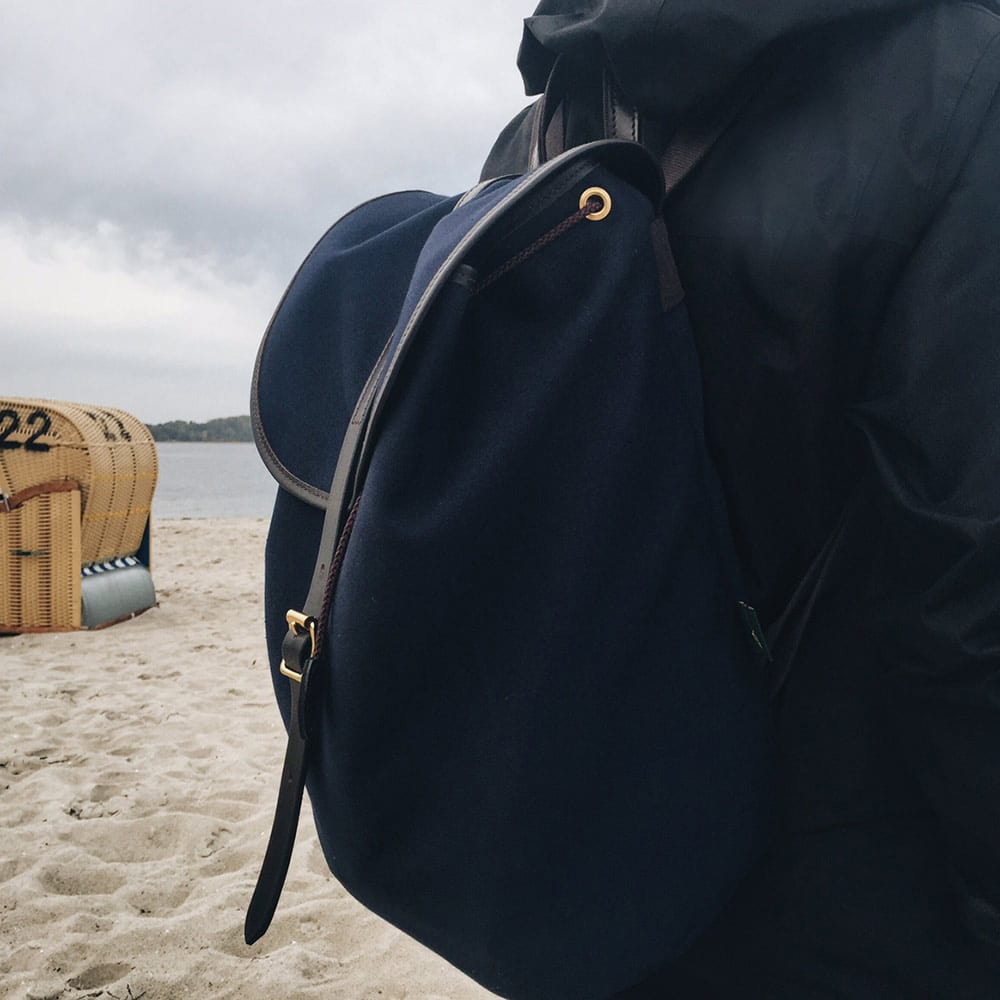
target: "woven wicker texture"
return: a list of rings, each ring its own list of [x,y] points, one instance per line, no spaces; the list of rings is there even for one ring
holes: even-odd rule
[[[12,495],[43,482],[72,480],[80,484],[81,500],[80,560],[85,565],[134,554],[140,546],[150,511],[157,475],[156,447],[146,426],[125,411],[42,399],[0,399],[0,492]]]
[[[80,526],[81,495],[78,489],[38,494],[9,512],[0,512],[0,631],[22,632],[74,630],[81,626]]]

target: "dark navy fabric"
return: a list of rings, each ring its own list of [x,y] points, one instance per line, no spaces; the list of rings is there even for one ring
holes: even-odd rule
[[[595,1000],[625,987],[680,950],[716,915],[763,846],[769,814],[768,716],[760,679],[738,617],[739,578],[717,477],[704,447],[698,362],[684,308],[663,312],[650,228],[657,208],[617,174],[597,167],[533,195],[527,216],[519,204],[460,260],[483,277],[575,213],[582,190],[599,183],[613,196],[608,219],[576,223],[481,292],[451,280],[426,310],[379,415],[375,443],[330,617],[322,696],[314,716],[308,789],[321,842],[332,871],[359,899],[502,996],[532,1000]],[[354,338],[378,340],[367,327],[382,282],[413,274],[406,315],[467,229],[509,189],[500,185],[437,224],[417,258],[413,234],[424,218],[399,219],[323,281],[356,290],[320,328],[352,359]],[[267,550],[267,627],[272,668],[279,663],[285,609],[302,605],[315,558],[323,513],[282,491],[276,504]],[[296,425],[302,395],[340,393],[341,371],[310,365],[274,419]],[[336,452],[353,400],[329,410],[327,454]],[[274,674],[279,701],[287,703],[287,681]],[[359,387],[367,373],[354,368],[348,381]],[[261,387],[273,376],[270,361],[261,367]],[[357,214],[384,212],[380,202]]]
[[[389,238],[400,254],[415,257],[438,221],[451,210],[457,199],[416,191],[391,194],[360,206],[328,230],[303,263],[275,313],[261,348],[257,370],[266,372],[265,378],[255,377],[254,412],[257,438],[293,475],[318,491],[328,490],[345,427],[365,380],[394,328],[411,278],[408,270],[383,266],[384,241]],[[317,373],[322,373],[322,391],[317,391]]]
[[[735,0],[544,0],[529,28],[536,41],[563,55],[588,34],[627,94],[658,120],[700,120],[697,107],[746,95],[739,74],[755,63],[768,77],[703,162],[668,202],[667,222],[702,362],[708,438],[717,462],[753,602],[766,622],[782,606],[835,522],[855,481],[866,478],[867,490],[800,643],[796,664],[776,711],[780,766],[779,823],[773,849],[686,960],[628,995],[629,1000],[994,1000],[1000,996],[1000,341],[1000,14],[997,2],[771,0],[767,5]],[[524,132],[505,136],[489,164],[489,175],[519,170],[528,162]]]
[[[399,268],[400,273],[409,277],[409,288],[400,310],[391,341],[390,352],[397,351],[411,319],[425,296],[428,286],[472,228],[500,202],[516,184],[514,180],[493,184],[479,196],[444,216],[436,226],[431,237],[427,239],[412,271],[407,267]]]

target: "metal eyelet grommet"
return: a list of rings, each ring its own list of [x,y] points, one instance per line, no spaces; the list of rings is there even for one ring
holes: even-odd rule
[[[592,187],[583,192],[580,198],[579,205],[581,210],[585,209],[590,201],[597,199],[602,203],[600,208],[588,214],[584,217],[591,221],[600,221],[606,218],[610,213],[612,205],[612,201],[609,194],[605,189],[598,187]]]

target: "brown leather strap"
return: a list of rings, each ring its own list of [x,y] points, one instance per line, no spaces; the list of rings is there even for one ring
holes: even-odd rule
[[[566,59],[559,57],[554,63],[544,94],[536,103],[533,122],[529,168],[532,169],[562,153],[567,147],[567,127],[566,118],[568,102],[573,101],[576,90],[574,70]],[[600,82],[601,122],[600,130],[604,134],[587,137],[594,139],[619,139],[638,142],[642,139],[640,117],[636,108],[621,91],[609,69],[605,68]]]
[[[664,143],[656,133],[664,127],[664,123],[646,123],[638,110],[621,90],[609,68],[604,68],[602,79],[602,115],[604,135],[592,138],[614,138],[646,143],[654,151],[662,146],[661,163],[668,195],[696,168],[748,103],[766,77],[761,71],[752,68],[734,89],[733,96],[702,121],[680,127]],[[567,146],[566,121],[567,102],[573,100],[573,71],[563,57],[558,57],[553,65],[544,94],[536,103],[532,124],[531,150],[529,167],[533,168],[563,152]]]
[[[77,481],[67,479],[41,483],[21,490],[8,497],[0,499],[0,514],[12,512],[34,497],[46,494],[69,492],[80,489],[80,485]]]
[[[338,556],[349,532],[358,488],[358,461],[376,396],[376,389],[389,358],[390,339],[380,355],[362,390],[344,439],[329,492],[323,526],[311,583],[302,611],[304,619],[313,624],[307,629],[291,628],[282,644],[282,673],[289,678],[291,711],[285,755],[276,806],[265,855],[245,918],[244,939],[250,946],[267,931],[281,895],[293,850],[309,759],[309,693],[314,686],[317,663],[321,653],[332,584],[339,569]]]

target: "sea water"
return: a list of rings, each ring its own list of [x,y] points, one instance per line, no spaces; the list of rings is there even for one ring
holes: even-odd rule
[[[253,443],[185,443],[161,442],[157,444],[158,480],[153,501],[153,518],[220,518],[237,517],[270,518],[277,486],[264,466]]]

